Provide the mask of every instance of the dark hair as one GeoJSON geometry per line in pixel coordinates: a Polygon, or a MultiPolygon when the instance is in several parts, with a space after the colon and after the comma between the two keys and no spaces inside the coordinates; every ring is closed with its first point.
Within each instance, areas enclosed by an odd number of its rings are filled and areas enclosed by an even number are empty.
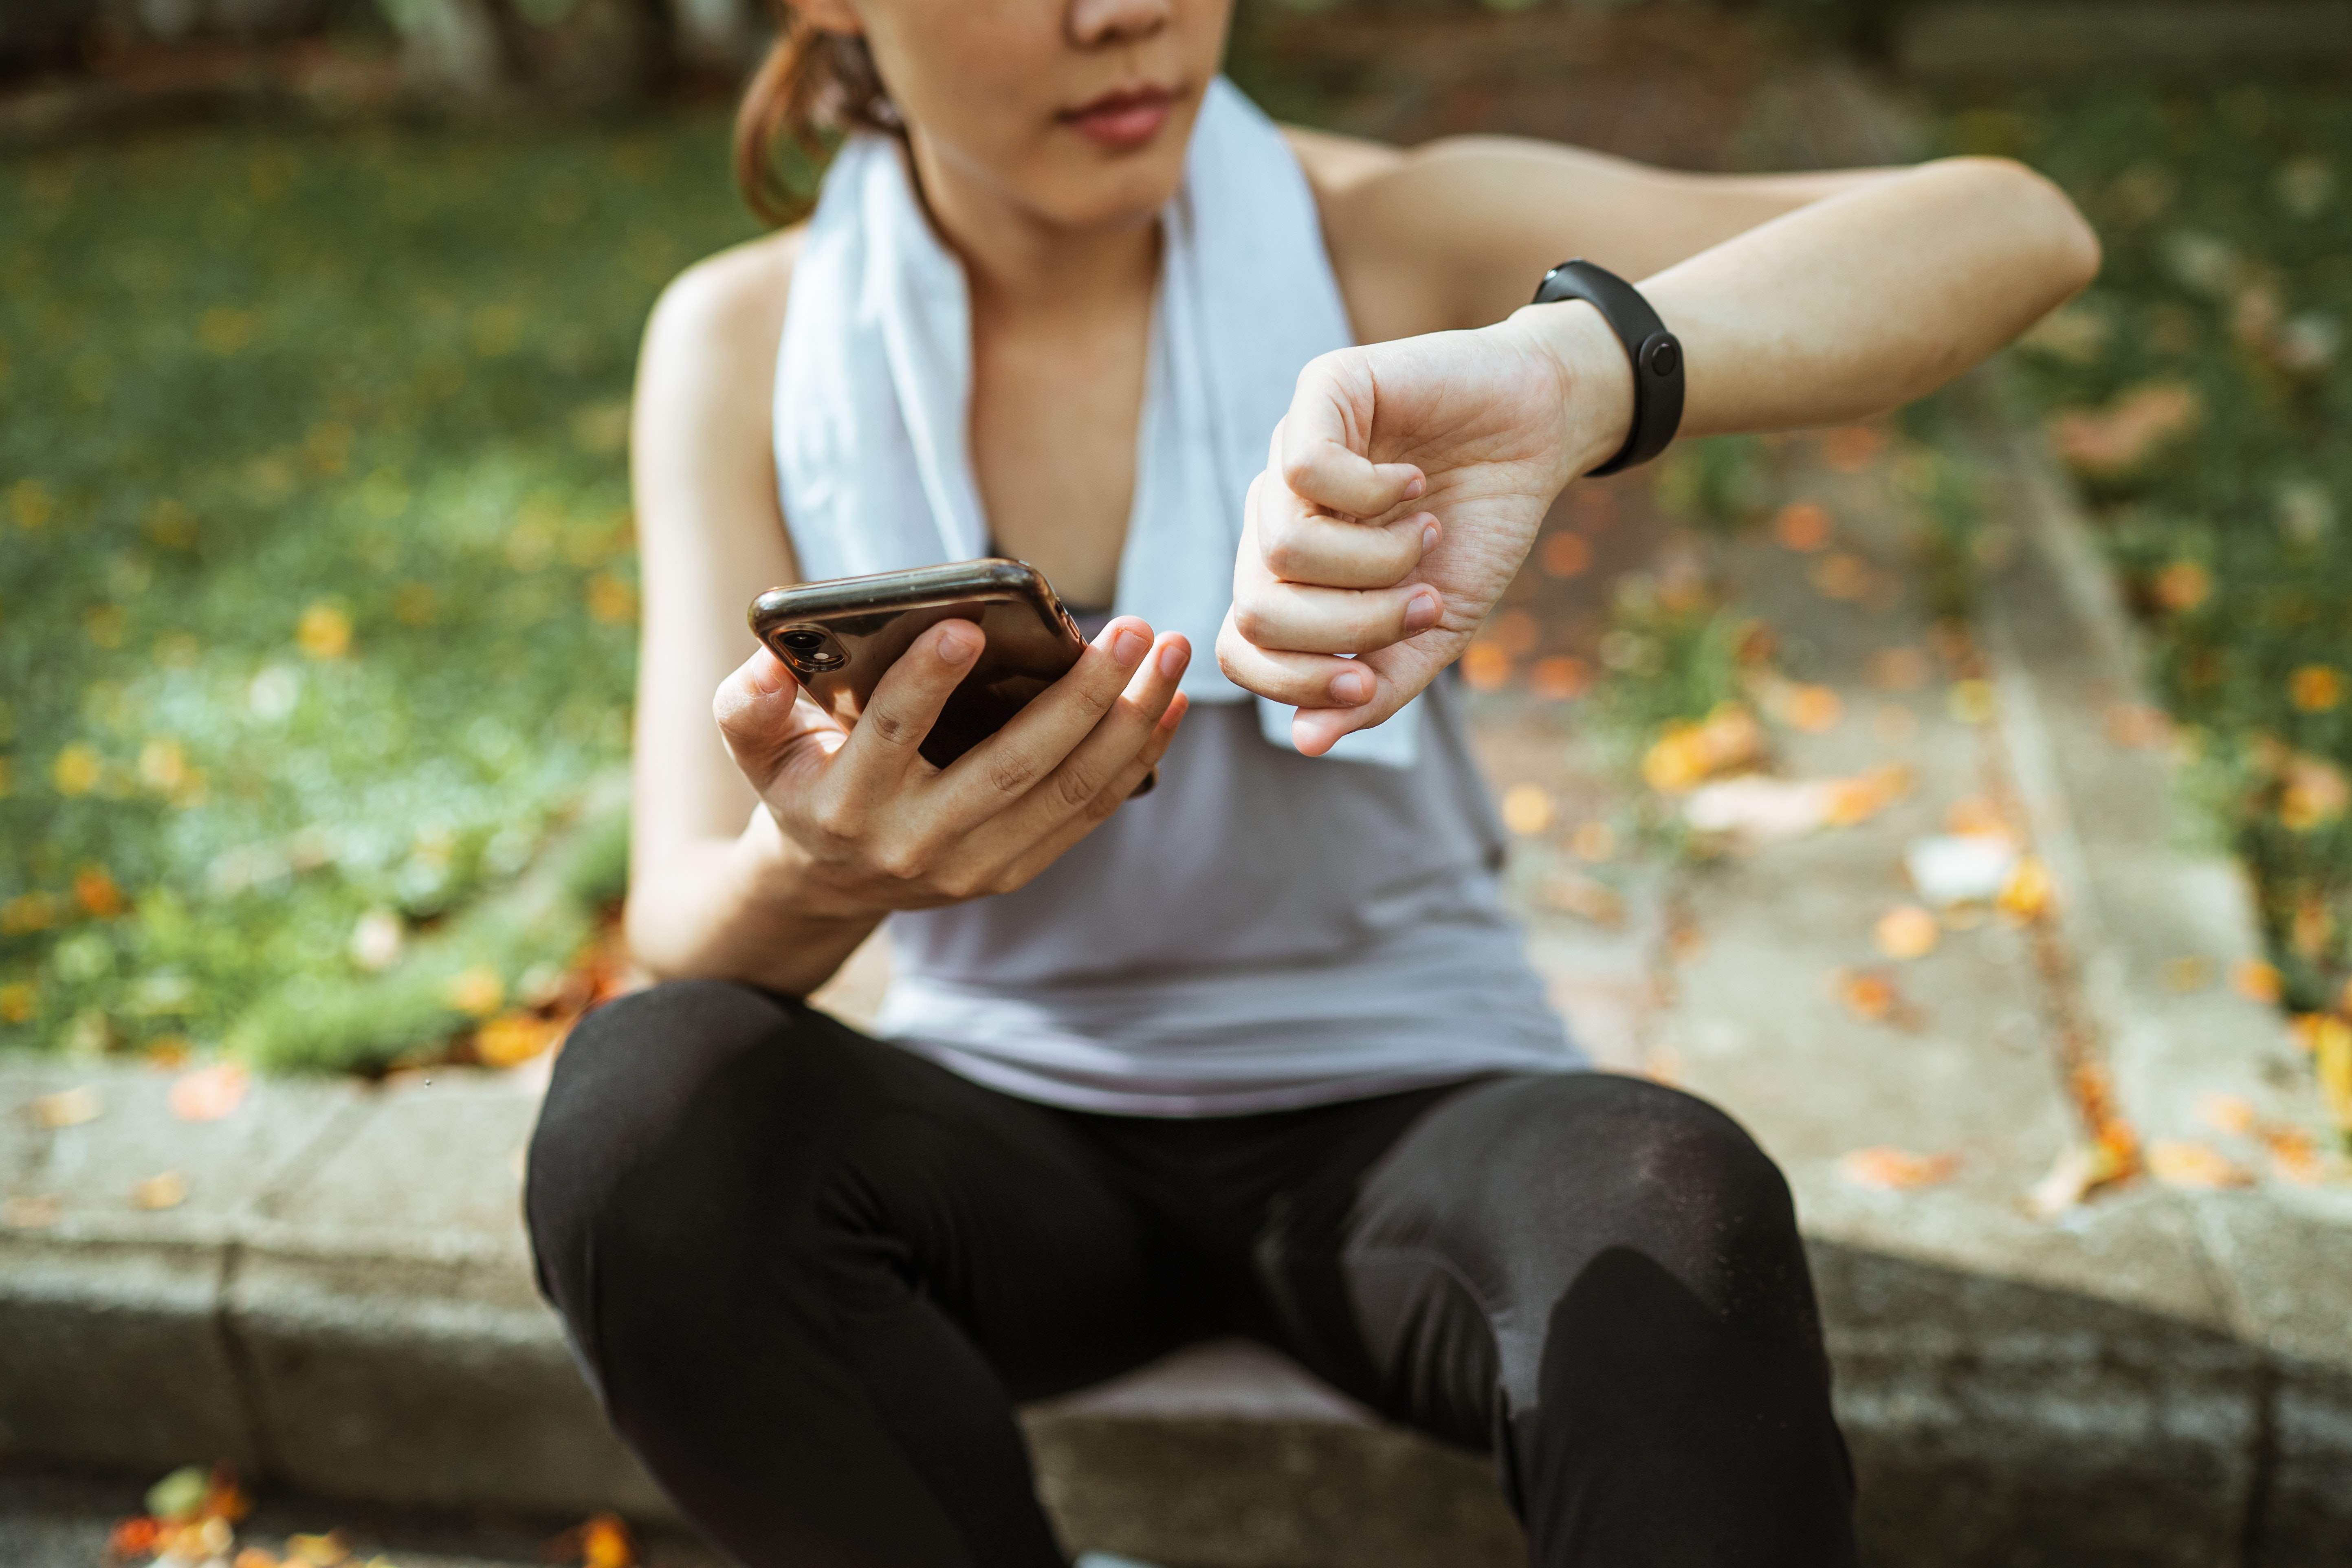
{"type": "Polygon", "coordinates": [[[821,163],[830,151],[824,132],[861,129],[897,134],[900,129],[864,37],[826,32],[808,25],[784,0],[769,0],[777,27],[777,39],[751,79],[736,119],[733,163],[739,188],[756,216],[774,226],[789,223],[804,212],[808,199],[785,178],[778,155],[790,142],[821,163]]]}

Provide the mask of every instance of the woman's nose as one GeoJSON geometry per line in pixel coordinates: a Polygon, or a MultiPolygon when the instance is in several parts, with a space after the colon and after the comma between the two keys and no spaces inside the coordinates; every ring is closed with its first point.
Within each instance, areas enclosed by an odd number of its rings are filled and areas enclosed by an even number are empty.
{"type": "Polygon", "coordinates": [[[1068,15],[1068,29],[1072,43],[1081,48],[1097,47],[1105,45],[1137,41],[1159,32],[1171,19],[1171,0],[1072,0],[1068,15]]]}

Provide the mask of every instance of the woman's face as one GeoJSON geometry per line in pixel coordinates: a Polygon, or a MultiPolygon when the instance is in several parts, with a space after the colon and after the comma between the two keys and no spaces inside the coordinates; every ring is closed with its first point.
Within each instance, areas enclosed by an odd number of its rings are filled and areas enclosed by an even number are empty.
{"type": "Polygon", "coordinates": [[[971,184],[1054,226],[1087,229],[1131,224],[1152,217],[1174,193],[1201,100],[1222,58],[1233,0],[807,0],[803,11],[816,25],[862,31],[929,179],[971,184]]]}

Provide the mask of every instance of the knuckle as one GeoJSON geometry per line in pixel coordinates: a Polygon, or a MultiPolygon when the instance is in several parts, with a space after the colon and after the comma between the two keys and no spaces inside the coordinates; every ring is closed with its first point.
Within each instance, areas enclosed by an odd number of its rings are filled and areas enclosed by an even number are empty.
{"type": "Polygon", "coordinates": [[[1312,551],[1297,527],[1286,522],[1268,527],[1261,545],[1261,557],[1268,570],[1277,578],[1295,579],[1313,566],[1312,551]]]}
{"type": "Polygon", "coordinates": [[[1013,796],[1025,793],[1036,777],[1036,765],[1027,755],[1019,752],[1009,752],[991,760],[988,770],[988,779],[992,787],[1001,795],[1013,796]]]}
{"type": "Polygon", "coordinates": [[[1253,599],[1235,597],[1232,612],[1232,626],[1242,639],[1253,645],[1261,646],[1271,629],[1269,619],[1262,605],[1253,599]]]}
{"type": "Polygon", "coordinates": [[[961,902],[988,891],[985,879],[970,869],[959,868],[943,871],[932,884],[937,892],[949,902],[961,902]]]}
{"type": "Polygon", "coordinates": [[[830,839],[845,842],[853,840],[859,837],[863,826],[862,815],[850,802],[837,796],[816,801],[808,813],[809,819],[818,831],[830,839]]]}
{"type": "Polygon", "coordinates": [[[913,735],[914,726],[899,714],[888,708],[877,707],[867,711],[860,722],[871,729],[876,739],[887,745],[901,746],[908,743],[913,735]]]}
{"type": "Polygon", "coordinates": [[[923,879],[929,868],[929,858],[918,844],[908,842],[880,847],[871,856],[871,864],[877,873],[894,882],[911,883],[923,879]]]}
{"type": "Polygon", "coordinates": [[[1069,810],[1083,810],[1099,791],[1099,784],[1092,771],[1074,763],[1057,773],[1055,781],[1055,797],[1063,807],[1069,810]]]}
{"type": "Polygon", "coordinates": [[[1100,681],[1085,683],[1078,689],[1077,697],[1081,707],[1088,715],[1097,718],[1108,711],[1124,689],[1124,677],[1107,677],[1100,681]]]}

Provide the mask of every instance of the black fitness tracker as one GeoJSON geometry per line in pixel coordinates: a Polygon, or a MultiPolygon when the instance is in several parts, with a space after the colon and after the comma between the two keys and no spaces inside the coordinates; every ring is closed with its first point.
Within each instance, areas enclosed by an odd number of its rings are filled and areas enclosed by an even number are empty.
{"type": "Polygon", "coordinates": [[[1588,261],[1577,258],[1564,262],[1545,274],[1532,302],[1541,304],[1578,299],[1593,306],[1622,343],[1633,367],[1633,398],[1630,433],[1623,446],[1606,462],[1590,471],[1591,477],[1612,474],[1653,459],[1665,448],[1678,430],[1685,397],[1682,349],[1643,295],[1624,279],[1588,261]]]}

